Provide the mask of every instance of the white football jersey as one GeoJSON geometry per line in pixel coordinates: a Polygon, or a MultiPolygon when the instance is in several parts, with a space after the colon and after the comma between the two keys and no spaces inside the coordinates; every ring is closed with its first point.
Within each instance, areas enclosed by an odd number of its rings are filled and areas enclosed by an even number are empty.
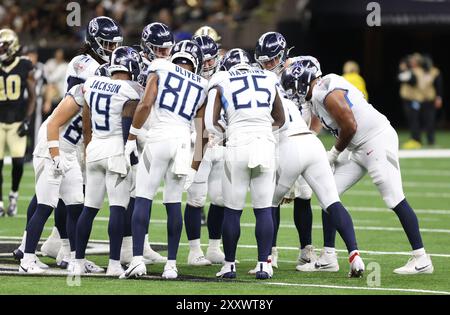
{"type": "Polygon", "coordinates": [[[325,108],[324,101],[328,94],[335,90],[342,90],[346,91],[345,98],[354,115],[357,125],[357,130],[348,147],[350,150],[362,144],[385,129],[390,124],[387,118],[366,101],[363,94],[349,82],[339,75],[333,74],[328,74],[319,80],[313,88],[311,100],[313,113],[319,118],[323,126],[327,129],[337,138],[340,133],[340,129],[336,122],[330,115],[325,108]]]}
{"type": "Polygon", "coordinates": [[[285,112],[286,123],[288,124],[288,128],[281,131],[281,136],[289,136],[301,133],[309,133],[310,131],[306,123],[301,114],[299,107],[292,101],[288,99],[282,98],[282,101],[285,112]]]}
{"type": "Polygon", "coordinates": [[[273,120],[271,114],[274,102],[277,92],[276,84],[278,83],[278,79],[276,75],[269,71],[255,68],[249,71],[222,71],[215,74],[211,79],[209,85],[209,89],[218,87],[221,93],[222,101],[222,105],[226,115],[227,126],[227,138],[239,137],[239,135],[245,135],[249,133],[272,133],[272,126],[273,120]]]}
{"type": "Polygon", "coordinates": [[[90,77],[94,76],[97,69],[100,65],[98,62],[89,55],[82,54],[84,55],[79,55],[74,57],[70,62],[67,69],[66,74],[64,85],[64,90],[67,92],[74,86],[84,82],[90,77]]]}
{"type": "Polygon", "coordinates": [[[202,77],[184,69],[164,59],[156,59],[151,63],[150,72],[155,72],[158,76],[158,94],[154,105],[151,110],[150,117],[150,127],[146,137],[150,141],[161,141],[167,139],[179,137],[180,133],[183,135],[190,134],[191,127],[191,123],[198,110],[205,102],[208,82],[202,77]]]}
{"type": "Polygon", "coordinates": [[[91,117],[92,139],[87,148],[86,153],[86,160],[90,162],[116,155],[122,154],[124,149],[122,125],[122,117],[123,107],[126,102],[130,100],[140,100],[143,93],[142,86],[133,81],[123,80],[114,80],[108,77],[95,76],[87,79],[83,86],[84,98],[87,105],[90,109],[91,117]]]}

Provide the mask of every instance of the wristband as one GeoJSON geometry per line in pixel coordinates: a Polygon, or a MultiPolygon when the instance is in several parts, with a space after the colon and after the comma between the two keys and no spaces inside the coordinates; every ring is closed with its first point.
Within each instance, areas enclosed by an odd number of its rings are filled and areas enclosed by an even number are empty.
{"type": "Polygon", "coordinates": [[[51,140],[53,141],[48,141],[47,144],[49,149],[52,148],[59,148],[59,141],[57,140],[51,140]]]}
{"type": "Polygon", "coordinates": [[[129,133],[134,135],[137,136],[141,133],[141,129],[136,128],[132,126],[131,125],[129,132],[129,133]]]}
{"type": "Polygon", "coordinates": [[[333,146],[330,150],[330,154],[337,158],[338,156],[341,152],[342,151],[337,150],[335,146],[333,146]]]}

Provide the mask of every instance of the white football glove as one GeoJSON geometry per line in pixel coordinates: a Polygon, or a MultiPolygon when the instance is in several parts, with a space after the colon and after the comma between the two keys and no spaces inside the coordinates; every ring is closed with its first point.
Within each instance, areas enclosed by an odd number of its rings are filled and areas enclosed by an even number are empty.
{"type": "Polygon", "coordinates": [[[333,167],[338,157],[341,152],[336,149],[334,145],[327,153],[328,160],[331,166],[333,167]]]}
{"type": "Polygon", "coordinates": [[[66,173],[70,166],[67,160],[59,155],[56,155],[52,160],[51,170],[55,177],[58,176],[64,175],[66,173]]]}
{"type": "Polygon", "coordinates": [[[131,154],[135,153],[134,154],[137,159],[138,155],[137,142],[136,140],[127,140],[126,144],[125,145],[125,152],[124,152],[126,160],[127,166],[127,168],[131,168],[131,154]]]}

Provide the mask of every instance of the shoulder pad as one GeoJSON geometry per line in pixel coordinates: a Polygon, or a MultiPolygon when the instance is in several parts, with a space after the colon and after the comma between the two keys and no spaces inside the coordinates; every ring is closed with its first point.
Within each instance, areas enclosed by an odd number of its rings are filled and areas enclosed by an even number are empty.
{"type": "Polygon", "coordinates": [[[208,90],[218,85],[225,80],[229,78],[229,73],[226,71],[218,71],[220,72],[216,72],[210,79],[208,85],[208,90]]]}

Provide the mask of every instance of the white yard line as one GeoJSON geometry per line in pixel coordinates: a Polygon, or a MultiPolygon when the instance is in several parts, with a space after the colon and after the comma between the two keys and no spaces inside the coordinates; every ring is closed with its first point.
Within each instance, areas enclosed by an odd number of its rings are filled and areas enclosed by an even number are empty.
{"type": "Polygon", "coordinates": [[[318,288],[341,289],[355,290],[376,291],[400,292],[409,293],[422,293],[435,294],[450,295],[450,292],[446,291],[437,291],[431,290],[413,289],[393,288],[371,287],[363,287],[349,286],[329,285],[313,284],[295,283],[273,282],[265,282],[261,284],[264,285],[284,286],[301,287],[313,287],[318,288]]]}
{"type": "MultiPolygon", "coordinates": [[[[403,252],[381,251],[359,250],[361,254],[376,255],[394,255],[407,256],[411,256],[411,252],[403,252]]],[[[0,243],[7,243],[7,241],[21,241],[21,237],[0,236],[0,243]]],[[[299,251],[299,247],[289,246],[277,246],[278,249],[283,250],[295,251],[299,251]]],[[[257,246],[255,245],[238,244],[238,248],[257,249],[257,246]]],[[[429,253],[432,257],[450,258],[450,254],[445,254],[437,253],[439,254],[429,253]]],[[[109,244],[109,240],[103,240],[93,239],[89,242],[96,243],[105,244],[109,244]]],[[[163,242],[153,242],[152,240],[151,245],[167,246],[167,243],[163,242]]],[[[184,246],[188,247],[189,243],[180,242],[179,246],[184,246]]],[[[337,252],[347,253],[347,250],[343,249],[336,249],[337,252]]],[[[206,243],[200,245],[206,247],[209,245],[206,243]]],[[[319,248],[316,248],[316,252],[320,250],[319,248]]]]}
{"type": "MultiPolygon", "coordinates": [[[[450,198],[450,193],[446,193],[426,192],[407,192],[406,194],[408,198],[408,196],[426,198],[446,198],[444,199],[450,198]]],[[[371,191],[364,190],[350,189],[343,194],[343,196],[349,195],[364,196],[376,196],[380,198],[381,198],[379,192],[375,190],[371,191]]]]}
{"type": "Polygon", "coordinates": [[[450,149],[422,149],[420,150],[399,150],[399,158],[450,158],[450,149]]]}

